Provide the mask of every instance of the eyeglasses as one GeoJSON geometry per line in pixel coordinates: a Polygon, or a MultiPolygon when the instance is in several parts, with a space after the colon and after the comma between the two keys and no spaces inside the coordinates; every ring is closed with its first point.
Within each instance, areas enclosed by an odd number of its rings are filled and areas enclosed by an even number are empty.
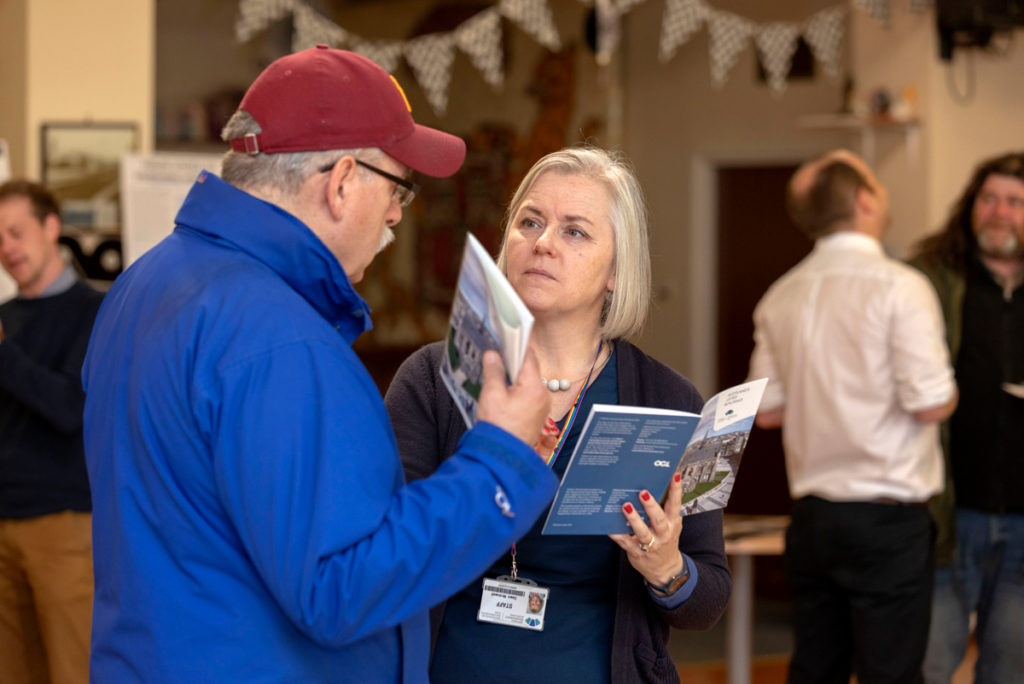
{"type": "MultiPolygon", "coordinates": [[[[420,186],[406,179],[390,173],[356,158],[357,164],[395,183],[396,184],[391,199],[399,204],[400,207],[405,207],[409,205],[419,191],[420,186]]],[[[326,165],[320,168],[321,173],[330,172],[337,163],[337,161],[326,165]]]]}

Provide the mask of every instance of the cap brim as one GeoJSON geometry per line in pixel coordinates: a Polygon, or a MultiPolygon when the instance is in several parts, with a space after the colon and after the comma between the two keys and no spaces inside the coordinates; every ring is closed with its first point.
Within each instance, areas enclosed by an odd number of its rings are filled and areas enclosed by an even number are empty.
{"type": "Polygon", "coordinates": [[[459,137],[415,123],[413,134],[394,144],[380,148],[387,154],[408,167],[427,176],[442,178],[453,175],[463,164],[466,154],[466,143],[459,137]]]}

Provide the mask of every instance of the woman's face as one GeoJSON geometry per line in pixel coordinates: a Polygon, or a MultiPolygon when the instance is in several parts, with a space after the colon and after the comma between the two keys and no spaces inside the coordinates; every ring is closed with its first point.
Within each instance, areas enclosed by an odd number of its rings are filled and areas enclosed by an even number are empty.
{"type": "Polygon", "coordinates": [[[540,319],[553,315],[571,315],[590,314],[594,327],[600,326],[600,313],[607,292],[614,288],[614,230],[610,220],[611,200],[608,190],[602,182],[583,176],[544,172],[535,182],[514,215],[507,239],[506,250],[508,279],[531,311],[540,319]]]}

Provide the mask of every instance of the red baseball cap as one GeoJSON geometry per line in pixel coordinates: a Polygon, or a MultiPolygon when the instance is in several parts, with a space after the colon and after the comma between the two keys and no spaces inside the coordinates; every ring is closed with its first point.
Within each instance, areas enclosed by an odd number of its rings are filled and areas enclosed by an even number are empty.
{"type": "Polygon", "coordinates": [[[375,62],[355,53],[320,45],[277,59],[261,73],[248,89],[239,107],[252,116],[262,129],[262,133],[229,140],[232,149],[238,152],[266,154],[376,147],[408,167],[432,177],[446,177],[456,173],[465,159],[466,147],[462,138],[414,123],[409,104],[398,82],[375,62]]]}

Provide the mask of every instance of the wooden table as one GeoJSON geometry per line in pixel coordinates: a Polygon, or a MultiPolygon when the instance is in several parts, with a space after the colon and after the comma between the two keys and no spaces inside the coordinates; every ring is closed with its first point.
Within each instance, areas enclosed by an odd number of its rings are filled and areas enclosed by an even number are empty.
{"type": "Polygon", "coordinates": [[[751,684],[753,614],[753,557],[760,555],[781,555],[784,551],[784,532],[789,523],[789,515],[740,515],[726,514],[724,520],[725,550],[731,561],[733,581],[732,596],[728,607],[727,666],[727,684],[751,684]]]}

